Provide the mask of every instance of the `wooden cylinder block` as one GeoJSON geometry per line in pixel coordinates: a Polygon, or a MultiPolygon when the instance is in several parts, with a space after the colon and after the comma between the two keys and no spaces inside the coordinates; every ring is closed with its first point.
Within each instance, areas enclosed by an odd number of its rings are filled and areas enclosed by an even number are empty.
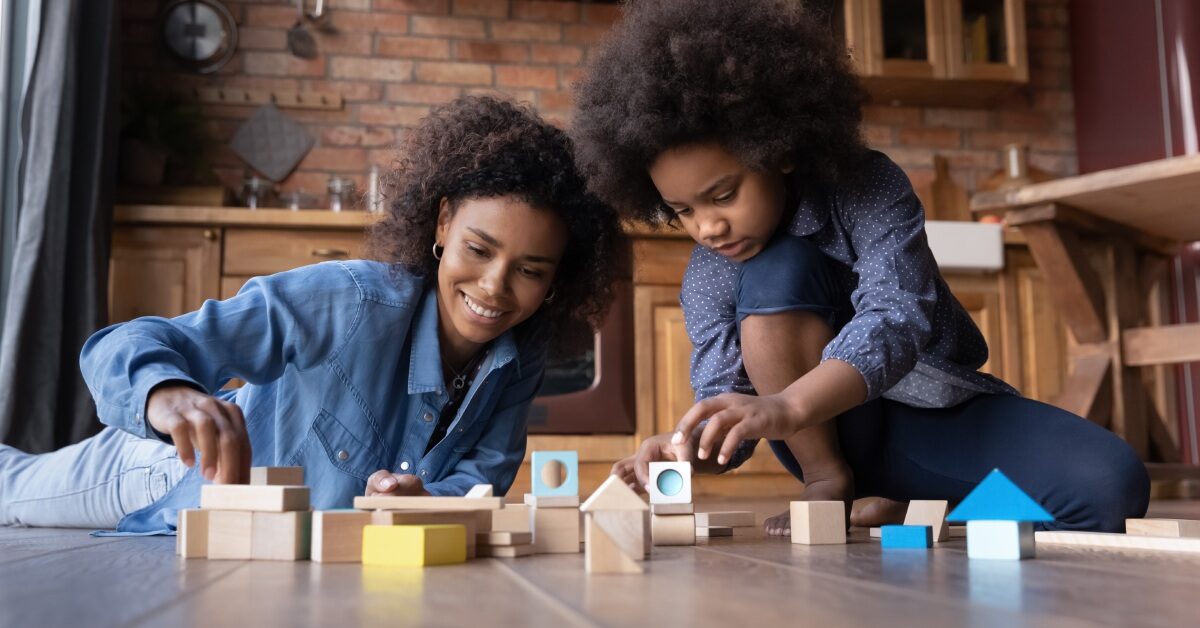
{"type": "Polygon", "coordinates": [[[651,515],[651,527],[653,544],[657,546],[680,545],[696,545],[696,530],[694,513],[689,515],[651,515]]]}

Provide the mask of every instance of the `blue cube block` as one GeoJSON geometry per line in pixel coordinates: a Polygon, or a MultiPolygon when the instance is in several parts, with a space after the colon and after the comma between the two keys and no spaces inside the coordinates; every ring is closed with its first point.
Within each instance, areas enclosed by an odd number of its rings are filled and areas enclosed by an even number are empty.
{"type": "Polygon", "coordinates": [[[933,542],[932,527],[928,526],[902,525],[883,525],[881,529],[881,540],[883,549],[926,549],[932,547],[933,542]]]}
{"type": "Polygon", "coordinates": [[[569,496],[579,494],[578,461],[578,453],[574,451],[534,451],[531,458],[532,486],[532,494],[539,497],[569,496]],[[551,462],[561,464],[565,472],[565,478],[559,486],[552,486],[548,484],[544,472],[544,467],[551,462]]]}

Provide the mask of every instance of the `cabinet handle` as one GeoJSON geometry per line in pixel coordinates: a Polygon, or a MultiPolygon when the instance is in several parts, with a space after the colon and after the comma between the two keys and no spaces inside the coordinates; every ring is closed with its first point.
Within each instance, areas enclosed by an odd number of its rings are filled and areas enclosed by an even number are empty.
{"type": "Polygon", "coordinates": [[[344,258],[349,256],[349,252],[341,249],[327,248],[320,248],[311,250],[311,256],[315,257],[330,258],[344,258]]]}
{"type": "Polygon", "coordinates": [[[205,229],[203,232],[203,238],[210,241],[214,241],[218,238],[215,230],[211,229],[205,229]]]}

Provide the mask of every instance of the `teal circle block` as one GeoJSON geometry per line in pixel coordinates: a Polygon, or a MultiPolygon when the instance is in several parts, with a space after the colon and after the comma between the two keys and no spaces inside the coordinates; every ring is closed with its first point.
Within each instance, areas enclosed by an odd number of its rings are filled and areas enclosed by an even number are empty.
{"type": "Polygon", "coordinates": [[[684,484],[682,475],[677,471],[673,469],[668,469],[661,472],[657,478],[657,487],[659,492],[666,496],[673,496],[678,494],[682,491],[684,484]]]}

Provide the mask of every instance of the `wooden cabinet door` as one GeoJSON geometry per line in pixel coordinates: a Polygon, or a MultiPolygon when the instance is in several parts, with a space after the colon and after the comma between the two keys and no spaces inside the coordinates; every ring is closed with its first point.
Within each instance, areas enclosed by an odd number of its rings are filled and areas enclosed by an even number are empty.
{"type": "Polygon", "coordinates": [[[989,349],[989,359],[979,370],[1007,380],[1008,376],[1004,353],[1002,315],[1000,288],[1001,283],[996,274],[947,273],[945,278],[953,294],[966,310],[982,333],[989,349]]]}
{"type": "Polygon", "coordinates": [[[946,76],[944,57],[945,38],[943,30],[944,13],[943,0],[846,0],[845,7],[847,37],[858,67],[867,76],[902,78],[942,78],[946,76]],[[861,42],[854,41],[855,37],[861,38],[861,42]]]}
{"type": "Polygon", "coordinates": [[[941,0],[944,4],[946,70],[949,78],[1014,81],[1028,81],[1028,67],[1025,31],[1024,0],[941,0]]]}
{"type": "Polygon", "coordinates": [[[206,299],[219,298],[221,246],[220,230],[210,228],[158,227],[119,227],[114,228],[110,269],[109,304],[109,321],[116,323],[148,315],[173,317],[198,309],[206,299]]]}
{"type": "Polygon", "coordinates": [[[1013,330],[1015,349],[1020,361],[1016,369],[1019,373],[1012,378],[1011,383],[1019,388],[1024,396],[1051,404],[1061,391],[1067,373],[1070,336],[1051,299],[1048,285],[1028,250],[1010,250],[1006,256],[1005,290],[1007,300],[1014,304],[1005,311],[1011,319],[1008,328],[1013,330]]]}

